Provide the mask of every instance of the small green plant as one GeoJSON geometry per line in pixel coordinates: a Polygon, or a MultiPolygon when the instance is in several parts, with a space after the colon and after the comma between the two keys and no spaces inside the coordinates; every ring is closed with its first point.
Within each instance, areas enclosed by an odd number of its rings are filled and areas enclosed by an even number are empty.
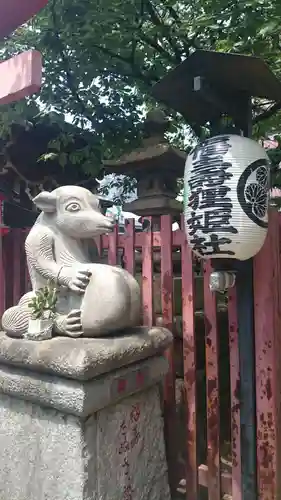
{"type": "Polygon", "coordinates": [[[54,315],[57,301],[57,288],[54,287],[51,282],[48,282],[46,286],[36,291],[36,295],[31,300],[28,305],[32,310],[32,319],[49,319],[54,315]]]}

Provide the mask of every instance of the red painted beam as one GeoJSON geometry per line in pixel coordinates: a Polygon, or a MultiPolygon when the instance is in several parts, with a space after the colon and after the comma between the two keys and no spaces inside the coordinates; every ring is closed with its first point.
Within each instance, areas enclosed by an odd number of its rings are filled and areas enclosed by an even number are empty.
{"type": "Polygon", "coordinates": [[[24,97],[32,94],[40,89],[42,77],[42,61],[41,54],[37,51],[31,50],[20,54],[4,62],[0,63],[0,105],[7,104],[21,99],[24,97]]]}
{"type": "Polygon", "coordinates": [[[48,3],[48,0],[0,0],[0,39],[8,35],[18,27],[27,21],[31,18],[48,3]]]}

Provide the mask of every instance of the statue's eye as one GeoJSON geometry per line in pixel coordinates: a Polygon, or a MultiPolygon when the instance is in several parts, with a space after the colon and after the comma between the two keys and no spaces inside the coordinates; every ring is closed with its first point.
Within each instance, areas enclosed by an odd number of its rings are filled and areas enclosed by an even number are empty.
{"type": "Polygon", "coordinates": [[[66,211],[72,212],[76,212],[80,210],[81,208],[80,204],[75,202],[71,202],[73,203],[70,203],[65,207],[66,211]]]}

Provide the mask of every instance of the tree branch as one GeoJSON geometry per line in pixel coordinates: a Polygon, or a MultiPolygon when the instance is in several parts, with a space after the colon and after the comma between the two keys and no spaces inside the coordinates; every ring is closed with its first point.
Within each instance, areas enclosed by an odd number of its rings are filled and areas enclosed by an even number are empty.
{"type": "Polygon", "coordinates": [[[181,20],[178,14],[174,8],[173,6],[168,6],[167,8],[171,17],[174,19],[175,23],[177,23],[178,25],[182,25],[181,20]]]}
{"type": "Polygon", "coordinates": [[[146,75],[140,71],[140,69],[135,66],[133,61],[132,61],[131,57],[125,57],[105,47],[101,46],[97,44],[92,44],[92,47],[96,48],[96,49],[114,59],[114,58],[120,61],[125,64],[131,68],[131,73],[127,73],[123,71],[118,70],[118,71],[109,69],[109,71],[116,74],[120,73],[121,76],[130,77],[134,77],[140,80],[147,85],[151,85],[153,78],[146,75]]]}
{"type": "MultiPolygon", "coordinates": [[[[197,48],[195,43],[193,39],[189,41],[186,37],[181,41],[184,51],[182,54],[173,42],[173,35],[172,35],[169,40],[170,45],[172,42],[173,51],[176,47],[176,49],[181,60],[181,56],[184,55],[187,57],[189,56],[190,50],[192,47],[197,48]]],[[[183,24],[180,17],[173,6],[167,6],[167,12],[168,10],[170,16],[173,20],[175,25],[179,27],[183,24]]],[[[161,20],[158,15],[158,19],[161,24],[161,20]]],[[[179,62],[179,58],[177,58],[177,62],[179,62]]],[[[165,28],[168,29],[167,25],[165,28]]],[[[145,2],[145,0],[142,1],[145,2]]]]}
{"type": "Polygon", "coordinates": [[[175,58],[165,49],[159,44],[157,40],[153,41],[151,38],[146,35],[141,31],[138,34],[139,39],[145,42],[157,52],[162,55],[170,62],[175,64],[179,61],[175,58]]]}
{"type": "Polygon", "coordinates": [[[56,8],[56,0],[53,0],[50,7],[53,27],[53,33],[57,41],[58,45],[59,53],[62,59],[63,64],[67,82],[69,90],[72,92],[73,96],[79,104],[81,112],[92,124],[94,127],[94,123],[92,114],[88,112],[87,108],[80,96],[78,90],[67,56],[65,54],[64,46],[59,33],[57,18],[56,11],[55,6],[56,8]]]}
{"type": "Polygon", "coordinates": [[[140,73],[139,72],[135,73],[133,67],[131,72],[127,72],[124,70],[119,68],[118,70],[111,68],[107,69],[99,69],[100,73],[106,76],[112,76],[116,78],[122,79],[123,78],[133,78],[138,80],[147,86],[150,87],[155,83],[157,82],[159,78],[155,76],[151,75],[151,76],[140,73]]]}
{"type": "MultiPolygon", "coordinates": [[[[81,114],[95,127],[96,123],[91,112],[89,112],[84,102],[81,98],[76,84],[75,79],[65,52],[64,46],[59,33],[58,24],[55,7],[56,0],[53,0],[51,7],[51,11],[54,35],[58,43],[59,53],[62,59],[68,87],[76,101],[79,105],[81,114]]],[[[137,79],[149,87],[158,80],[156,77],[143,74],[134,64],[131,56],[127,58],[105,47],[93,44],[95,45],[91,45],[101,52],[111,57],[116,59],[125,64],[131,69],[131,72],[127,72],[118,68],[118,70],[111,68],[107,70],[101,69],[100,73],[111,75],[122,78],[132,78],[137,79]]]]}
{"type": "Polygon", "coordinates": [[[117,53],[106,47],[98,45],[99,44],[91,44],[91,46],[97,49],[101,52],[113,58],[117,59],[126,64],[131,64],[131,57],[125,57],[117,53]]]}
{"type": "Polygon", "coordinates": [[[158,26],[161,30],[165,38],[166,38],[174,52],[177,63],[180,63],[182,60],[182,56],[184,55],[172,38],[169,27],[163,23],[163,22],[159,16],[156,9],[150,0],[144,0],[144,3],[146,7],[147,11],[150,16],[151,20],[155,26],[158,26]]]}

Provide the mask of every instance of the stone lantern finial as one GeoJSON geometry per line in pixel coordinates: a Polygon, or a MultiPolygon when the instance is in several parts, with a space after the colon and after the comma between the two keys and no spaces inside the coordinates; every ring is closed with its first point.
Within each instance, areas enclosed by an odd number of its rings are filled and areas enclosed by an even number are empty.
{"type": "Polygon", "coordinates": [[[165,132],[169,129],[169,123],[163,111],[159,109],[155,109],[148,112],[145,120],[143,126],[145,137],[143,140],[143,145],[146,146],[166,142],[165,136],[165,132]]]}

